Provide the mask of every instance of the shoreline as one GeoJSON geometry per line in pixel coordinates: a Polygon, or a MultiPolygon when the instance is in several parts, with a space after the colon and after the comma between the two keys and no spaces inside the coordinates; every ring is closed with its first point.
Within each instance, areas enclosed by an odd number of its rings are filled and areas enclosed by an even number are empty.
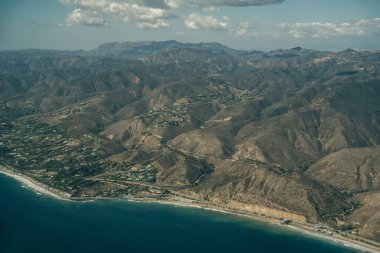
{"type": "MultiPolygon", "coordinates": [[[[305,236],[316,238],[340,245],[349,248],[351,248],[365,252],[380,253],[380,247],[375,246],[367,244],[363,242],[348,238],[341,234],[337,235],[330,235],[323,233],[316,232],[313,228],[313,224],[308,223],[302,224],[293,222],[289,225],[283,224],[281,220],[275,218],[247,213],[241,212],[235,212],[231,210],[225,209],[219,209],[215,207],[211,207],[194,204],[190,204],[182,202],[178,202],[164,201],[159,200],[155,201],[140,201],[143,202],[149,202],[170,205],[185,207],[196,208],[222,213],[234,215],[243,217],[264,223],[269,223],[272,225],[277,225],[292,231],[296,231],[301,233],[305,236]]],[[[369,239],[363,238],[365,240],[369,239]]]]}
{"type": "Polygon", "coordinates": [[[56,192],[48,189],[48,187],[36,181],[35,180],[24,175],[14,173],[9,171],[5,171],[4,169],[0,169],[0,174],[3,174],[14,179],[31,190],[37,193],[38,193],[52,197],[59,200],[68,201],[72,201],[69,196],[69,194],[62,194],[64,193],[59,194],[58,191],[56,192]]]}
{"type": "Polygon", "coordinates": [[[281,226],[290,230],[297,231],[305,235],[338,244],[350,248],[366,252],[380,253],[380,243],[375,242],[365,238],[357,237],[365,241],[370,241],[374,244],[371,244],[348,237],[347,235],[337,234],[330,235],[318,232],[313,229],[314,224],[308,223],[304,223],[304,224],[293,222],[289,225],[283,225],[281,220],[275,218],[237,210],[232,210],[227,207],[219,207],[210,203],[206,204],[190,202],[183,202],[176,200],[145,199],[121,198],[100,198],[72,199],[70,194],[62,192],[42,184],[31,178],[20,173],[16,173],[10,170],[6,169],[0,167],[0,173],[12,178],[19,182],[33,191],[62,201],[81,201],[110,200],[123,200],[150,203],[154,203],[191,208],[197,208],[222,213],[240,216],[262,222],[281,226]]]}

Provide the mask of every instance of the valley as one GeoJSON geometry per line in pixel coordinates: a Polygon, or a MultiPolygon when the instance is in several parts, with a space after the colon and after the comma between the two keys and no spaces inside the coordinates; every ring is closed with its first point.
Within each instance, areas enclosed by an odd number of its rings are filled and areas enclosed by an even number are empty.
{"type": "Polygon", "coordinates": [[[379,241],[380,235],[380,212],[377,207],[380,194],[380,167],[378,162],[380,149],[380,52],[346,50],[340,52],[318,51],[300,48],[267,52],[234,50],[217,43],[186,44],[173,41],[158,42],[110,43],[88,51],[21,50],[0,52],[0,166],[26,176],[46,186],[69,194],[72,199],[120,198],[160,200],[174,200],[180,198],[205,205],[231,208],[237,212],[262,214],[275,212],[280,220],[289,216],[295,222],[324,225],[336,231],[379,241]]]}

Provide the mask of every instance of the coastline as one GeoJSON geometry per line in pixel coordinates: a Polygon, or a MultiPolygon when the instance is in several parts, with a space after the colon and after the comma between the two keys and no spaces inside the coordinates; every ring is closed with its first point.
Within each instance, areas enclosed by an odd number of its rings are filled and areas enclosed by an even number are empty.
{"type": "MultiPolygon", "coordinates": [[[[370,245],[364,241],[371,241],[365,238],[358,237],[361,241],[355,239],[341,234],[334,234],[330,235],[318,232],[314,230],[314,224],[306,223],[298,223],[292,222],[291,225],[282,225],[282,221],[278,219],[257,214],[236,210],[232,210],[227,207],[221,207],[208,202],[207,204],[203,203],[187,202],[168,199],[169,200],[129,198],[122,198],[118,200],[155,203],[185,207],[196,208],[235,215],[241,216],[258,221],[282,226],[291,230],[295,230],[308,236],[343,245],[347,247],[366,252],[380,253],[380,244],[372,240],[370,245]]],[[[35,192],[63,201],[90,201],[104,199],[112,200],[116,198],[106,198],[72,199],[70,195],[42,184],[31,178],[23,174],[17,173],[3,167],[0,167],[0,174],[3,174],[16,180],[35,192]]]]}
{"type": "Polygon", "coordinates": [[[59,193],[58,191],[54,191],[50,189],[46,186],[42,184],[41,184],[34,180],[24,175],[14,173],[7,170],[7,171],[1,168],[0,169],[0,173],[12,178],[16,180],[24,185],[29,188],[29,189],[41,194],[49,196],[59,200],[68,201],[72,201],[70,198],[69,194],[59,193]]]}
{"type": "MultiPolygon", "coordinates": [[[[190,204],[182,202],[178,202],[164,201],[159,200],[157,201],[147,201],[150,202],[171,205],[186,207],[197,208],[217,212],[235,215],[240,216],[264,223],[269,223],[273,225],[277,225],[290,230],[297,231],[305,235],[322,240],[342,245],[346,247],[351,248],[365,252],[380,253],[380,247],[375,246],[367,244],[363,242],[348,238],[342,235],[330,235],[323,233],[316,232],[313,228],[313,224],[307,223],[303,224],[297,223],[293,223],[290,225],[284,225],[281,220],[275,218],[247,213],[240,212],[229,210],[228,208],[224,209],[213,207],[204,206],[195,204],[190,204]]],[[[378,242],[373,242],[375,243],[380,245],[378,242]]],[[[360,239],[369,240],[364,238],[360,239]]]]}

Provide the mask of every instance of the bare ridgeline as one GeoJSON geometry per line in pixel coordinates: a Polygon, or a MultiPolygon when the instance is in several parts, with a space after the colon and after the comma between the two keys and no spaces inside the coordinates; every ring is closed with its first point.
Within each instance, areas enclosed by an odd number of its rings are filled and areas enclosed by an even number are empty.
{"type": "Polygon", "coordinates": [[[65,51],[31,50],[0,52],[0,161],[2,168],[31,179],[55,191],[67,193],[72,199],[105,198],[123,198],[194,203],[241,213],[263,215],[288,222],[316,224],[314,229],[323,233],[333,233],[356,238],[360,236],[380,242],[380,52],[359,52],[352,50],[337,52],[323,52],[300,48],[267,52],[234,50],[216,43],[184,44],[173,41],[166,42],[110,43],[90,51],[65,51]]]}

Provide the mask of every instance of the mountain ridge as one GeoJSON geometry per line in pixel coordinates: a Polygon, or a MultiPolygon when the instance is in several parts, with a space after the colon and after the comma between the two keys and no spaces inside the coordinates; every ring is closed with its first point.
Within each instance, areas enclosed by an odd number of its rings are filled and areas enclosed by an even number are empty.
{"type": "Polygon", "coordinates": [[[360,52],[349,50],[338,52],[320,51],[298,48],[266,52],[233,50],[217,43],[190,44],[173,41],[120,43],[105,44],[88,51],[55,51],[33,50],[0,52],[0,153],[2,166],[9,166],[47,185],[69,193],[72,197],[124,196],[147,197],[155,194],[146,185],[161,189],[160,198],[167,191],[196,196],[200,200],[216,204],[246,207],[255,210],[260,206],[302,215],[311,223],[322,222],[339,229],[377,240],[380,223],[378,212],[372,214],[376,203],[366,196],[379,196],[379,168],[376,162],[380,151],[380,87],[378,83],[380,72],[380,52],[360,52]],[[366,219],[370,213],[374,219],[366,219]]]}

